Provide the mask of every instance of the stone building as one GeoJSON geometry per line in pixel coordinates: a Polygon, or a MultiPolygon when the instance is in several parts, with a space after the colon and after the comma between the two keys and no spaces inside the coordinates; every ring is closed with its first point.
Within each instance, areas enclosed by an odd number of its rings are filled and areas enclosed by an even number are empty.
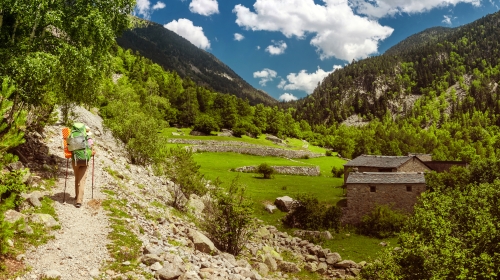
{"type": "Polygon", "coordinates": [[[416,203],[420,194],[426,190],[424,172],[395,172],[391,173],[383,172],[351,172],[346,182],[347,203],[343,213],[343,223],[355,224],[360,222],[363,216],[369,213],[378,205],[391,204],[395,208],[407,213],[412,213],[414,204],[416,203]]]}
{"type": "Polygon", "coordinates": [[[426,172],[431,170],[417,155],[399,156],[391,156],[369,155],[362,155],[348,162],[344,166],[344,183],[346,183],[349,176],[349,172],[353,171],[364,172],[426,172]]]}

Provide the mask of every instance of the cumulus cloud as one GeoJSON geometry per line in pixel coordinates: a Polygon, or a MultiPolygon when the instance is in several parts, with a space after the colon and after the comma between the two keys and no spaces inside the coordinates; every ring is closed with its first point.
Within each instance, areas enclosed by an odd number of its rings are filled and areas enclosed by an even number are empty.
{"type": "Polygon", "coordinates": [[[262,86],[266,86],[267,82],[272,81],[273,81],[273,79],[277,77],[277,72],[273,70],[268,68],[264,68],[263,70],[254,72],[253,75],[254,78],[256,78],[260,79],[259,84],[262,86]]]}
{"type": "Polygon", "coordinates": [[[408,13],[408,14],[425,12],[440,7],[444,7],[461,3],[469,3],[476,7],[481,5],[481,0],[377,0],[373,1],[359,0],[354,0],[353,5],[358,13],[367,15],[371,17],[378,18],[403,13],[408,13]]]}
{"type": "Polygon", "coordinates": [[[321,59],[333,57],[349,61],[366,57],[371,54],[376,53],[378,49],[378,43],[391,35],[394,30],[390,27],[381,25],[377,22],[366,17],[354,14],[353,9],[346,0],[324,0],[324,5],[315,4],[313,0],[257,0],[253,6],[254,11],[240,4],[236,5],[233,10],[237,17],[236,22],[239,26],[255,31],[277,31],[289,38],[294,37],[302,40],[309,34],[315,34],[310,42],[317,50],[321,59]]]}
{"type": "Polygon", "coordinates": [[[281,80],[277,87],[283,89],[287,82],[285,81],[287,80],[282,79],[281,80]]]}
{"type": "Polygon", "coordinates": [[[137,15],[141,16],[146,19],[149,19],[153,10],[163,9],[166,5],[162,2],[158,1],[155,5],[151,6],[151,2],[148,0],[137,0],[136,2],[136,6],[134,12],[135,15],[137,15]]]}
{"type": "Polygon", "coordinates": [[[158,1],[160,2],[158,2],[151,8],[154,10],[162,9],[166,7],[166,5],[162,2],[158,1]]]}
{"type": "Polygon", "coordinates": [[[178,21],[174,20],[164,25],[164,27],[174,32],[183,37],[189,41],[193,44],[202,49],[206,49],[210,48],[210,42],[206,36],[204,35],[203,28],[198,26],[194,26],[192,21],[181,17],[178,21]]]}
{"type": "Polygon", "coordinates": [[[243,40],[245,38],[242,34],[236,33],[234,33],[234,40],[239,41],[243,40]]]}
{"type": "Polygon", "coordinates": [[[189,6],[189,8],[192,13],[196,13],[205,16],[209,16],[213,14],[217,14],[219,13],[218,4],[217,0],[192,0],[192,1],[189,6]]]}
{"type": "Polygon", "coordinates": [[[287,75],[287,82],[285,83],[281,82],[278,86],[286,90],[300,90],[304,91],[308,94],[311,94],[319,83],[329,74],[338,69],[343,67],[339,65],[334,65],[332,71],[325,71],[318,67],[317,71],[313,73],[309,73],[308,74],[306,70],[302,70],[298,73],[291,73],[287,75]]]}
{"type": "Polygon", "coordinates": [[[292,94],[288,93],[286,93],[282,94],[279,98],[279,100],[281,100],[285,102],[293,101],[298,100],[298,98],[292,94]]]}
{"type": "Polygon", "coordinates": [[[279,55],[284,53],[287,47],[287,45],[284,41],[280,41],[276,42],[274,40],[271,42],[275,45],[269,45],[265,50],[271,54],[272,55],[279,55]]]}

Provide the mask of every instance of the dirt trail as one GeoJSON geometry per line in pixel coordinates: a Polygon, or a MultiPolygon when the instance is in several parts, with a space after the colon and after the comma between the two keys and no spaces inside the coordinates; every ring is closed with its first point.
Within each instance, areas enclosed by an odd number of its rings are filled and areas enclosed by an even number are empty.
{"type": "Polygon", "coordinates": [[[61,276],[61,280],[68,279],[92,279],[100,274],[100,269],[106,260],[110,259],[106,246],[108,242],[107,236],[110,231],[108,218],[99,203],[106,197],[100,190],[110,181],[109,175],[100,167],[109,160],[110,151],[116,149],[116,145],[109,132],[105,133],[102,128],[102,121],[100,117],[80,108],[77,108],[77,120],[86,123],[92,130],[98,151],[94,160],[94,178],[93,201],[92,198],[92,161],[87,171],[84,200],[82,207],[77,209],[74,205],[75,201],[74,175],[70,165],[68,171],[68,175],[66,191],[66,203],[63,202],[65,183],[66,160],[62,157],[63,153],[61,146],[61,133],[62,125],[47,126],[45,130],[45,141],[49,149],[49,153],[58,156],[59,178],[51,192],[61,229],[54,231],[55,238],[44,245],[26,251],[26,265],[32,268],[30,272],[19,279],[40,279],[47,271],[58,272],[61,276]]]}

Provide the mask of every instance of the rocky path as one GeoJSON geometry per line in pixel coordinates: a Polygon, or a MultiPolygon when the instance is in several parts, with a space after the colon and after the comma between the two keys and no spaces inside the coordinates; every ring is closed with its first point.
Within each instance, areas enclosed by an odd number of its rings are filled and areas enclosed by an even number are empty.
{"type": "Polygon", "coordinates": [[[54,205],[61,228],[54,231],[54,239],[43,245],[26,252],[26,265],[31,267],[31,271],[18,279],[38,279],[42,277],[61,276],[60,280],[69,279],[92,279],[100,274],[99,268],[109,257],[106,246],[108,242],[107,236],[110,230],[108,218],[100,203],[105,197],[101,190],[107,183],[109,179],[106,173],[100,166],[106,159],[107,153],[99,151],[99,147],[106,147],[101,141],[105,141],[107,145],[113,145],[114,141],[107,142],[111,136],[103,133],[100,118],[88,112],[81,110],[78,120],[86,123],[92,129],[97,145],[98,152],[95,156],[94,165],[94,187],[92,200],[92,170],[90,165],[87,171],[84,200],[82,207],[77,209],[74,205],[75,201],[74,175],[70,165],[68,172],[66,192],[66,203],[63,202],[65,183],[66,160],[62,157],[63,153],[61,146],[61,130],[63,126],[57,125],[45,127],[45,141],[49,149],[49,153],[58,156],[59,178],[51,192],[51,197],[54,201],[54,205]]]}

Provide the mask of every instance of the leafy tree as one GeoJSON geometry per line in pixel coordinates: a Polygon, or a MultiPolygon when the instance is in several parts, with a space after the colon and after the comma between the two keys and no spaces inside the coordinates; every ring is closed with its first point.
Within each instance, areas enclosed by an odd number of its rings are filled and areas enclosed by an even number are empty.
{"type": "Polygon", "coordinates": [[[206,134],[211,134],[212,131],[219,131],[219,127],[215,119],[211,116],[207,114],[200,114],[196,119],[193,129],[193,130],[202,132],[206,134]]]}
{"type": "Polygon", "coordinates": [[[390,205],[377,205],[371,212],[363,217],[361,223],[359,227],[361,233],[379,238],[385,238],[395,236],[401,230],[405,223],[407,219],[407,215],[395,209],[390,205]]]}
{"type": "Polygon", "coordinates": [[[238,183],[239,177],[235,177],[232,181],[227,189],[220,186],[220,182],[217,180],[214,187],[210,192],[210,199],[205,202],[206,207],[204,211],[205,216],[202,222],[202,228],[208,233],[210,238],[219,249],[230,253],[234,255],[238,255],[244,247],[249,239],[253,235],[254,229],[254,221],[252,215],[252,204],[245,194],[245,188],[238,183]]]}
{"type": "Polygon", "coordinates": [[[264,179],[270,179],[271,177],[275,172],[275,171],[271,166],[266,163],[261,163],[257,168],[257,172],[263,175],[264,179]]]}
{"type": "Polygon", "coordinates": [[[317,198],[309,194],[299,194],[293,203],[291,211],[283,218],[283,223],[290,227],[305,229],[310,230],[331,229],[338,230],[340,226],[341,210],[334,205],[328,206],[320,204],[317,198]]]}

